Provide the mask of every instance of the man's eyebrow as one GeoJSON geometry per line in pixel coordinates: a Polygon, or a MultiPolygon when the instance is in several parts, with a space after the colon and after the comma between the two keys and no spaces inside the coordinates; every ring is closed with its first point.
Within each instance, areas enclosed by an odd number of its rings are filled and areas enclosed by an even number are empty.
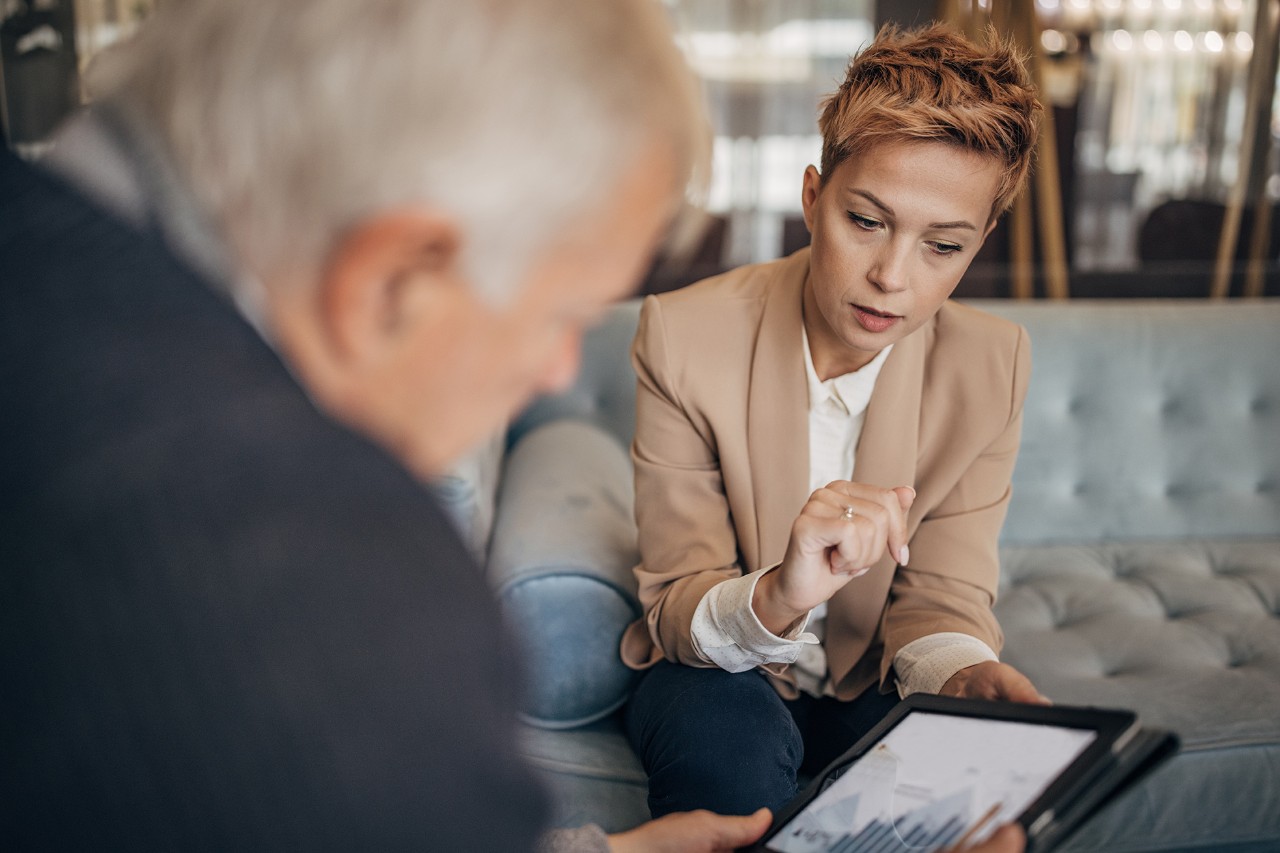
{"type": "MultiPolygon", "coordinates": [[[[869,191],[854,188],[849,191],[855,195],[863,197],[890,217],[896,216],[892,208],[869,191]]],[[[929,229],[958,229],[978,231],[977,227],[968,221],[958,220],[954,221],[931,223],[929,229]]]]}

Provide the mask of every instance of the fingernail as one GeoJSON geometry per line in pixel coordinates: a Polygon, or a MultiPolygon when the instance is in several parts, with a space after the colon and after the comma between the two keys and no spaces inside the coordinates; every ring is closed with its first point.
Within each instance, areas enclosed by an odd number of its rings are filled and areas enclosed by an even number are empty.
{"type": "Polygon", "coordinates": [[[903,545],[899,552],[899,564],[905,566],[909,563],[909,546],[903,545]]]}

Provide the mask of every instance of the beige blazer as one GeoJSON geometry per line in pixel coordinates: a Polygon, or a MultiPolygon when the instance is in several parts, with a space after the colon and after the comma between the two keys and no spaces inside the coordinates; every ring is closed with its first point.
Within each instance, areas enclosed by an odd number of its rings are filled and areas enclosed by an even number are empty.
{"type": "MultiPolygon", "coordinates": [[[[706,591],[719,582],[781,561],[793,523],[808,497],[808,402],[802,343],[802,291],[810,266],[806,248],[780,261],[744,267],[684,289],[645,299],[631,357],[638,376],[636,433],[632,449],[641,563],[635,570],[645,614],[622,636],[621,653],[627,665],[641,670],[663,658],[701,667],[689,637],[693,613],[706,591]]],[[[912,485],[918,494],[908,516],[910,567],[900,567],[887,555],[866,574],[844,586],[829,602],[824,645],[837,696],[848,699],[875,683],[889,691],[893,657],[903,645],[931,633],[956,631],[979,638],[999,652],[1003,636],[992,612],[998,581],[997,537],[1007,509],[1030,367],[1029,339],[1021,326],[949,301],[932,320],[894,346],[881,371],[867,413],[851,480],[882,486],[912,485]]],[[[783,664],[765,666],[780,693],[795,696],[794,681],[783,664]]]]}

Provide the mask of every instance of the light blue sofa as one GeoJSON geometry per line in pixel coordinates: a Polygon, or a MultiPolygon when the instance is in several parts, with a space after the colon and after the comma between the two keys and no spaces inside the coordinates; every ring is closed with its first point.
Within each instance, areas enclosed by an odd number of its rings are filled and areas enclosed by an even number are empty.
{"type": "MultiPolygon", "coordinates": [[[[1003,589],[996,611],[1007,635],[1004,659],[1023,670],[1056,702],[1133,708],[1150,724],[1173,728],[1183,737],[1183,753],[1084,827],[1068,845],[1075,850],[1280,850],[1280,302],[1151,302],[1033,303],[985,301],[974,304],[1025,325],[1031,336],[1034,364],[1011,508],[1002,538],[1003,589]]],[[[644,774],[620,731],[618,713],[635,679],[616,658],[622,627],[639,614],[631,569],[637,560],[628,446],[633,430],[635,383],[627,355],[639,310],[634,302],[618,306],[586,342],[582,376],[568,394],[537,400],[510,429],[486,565],[491,582],[530,659],[533,679],[526,705],[525,753],[550,779],[565,826],[593,821],[613,831],[647,819],[644,774]]]]}

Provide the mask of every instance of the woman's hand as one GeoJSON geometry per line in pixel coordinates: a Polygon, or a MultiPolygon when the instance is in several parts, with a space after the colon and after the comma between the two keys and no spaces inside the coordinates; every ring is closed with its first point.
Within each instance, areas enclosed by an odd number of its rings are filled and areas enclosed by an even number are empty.
{"type": "Polygon", "coordinates": [[[960,670],[945,683],[940,691],[941,695],[1033,704],[1051,704],[1049,700],[1040,693],[1026,676],[1008,664],[988,661],[960,670]]]}
{"type": "Polygon", "coordinates": [[[835,481],[813,493],[793,525],[785,558],[779,567],[763,575],[756,585],[753,608],[764,627],[778,635],[813,608],[826,601],[853,578],[866,572],[886,551],[902,566],[909,561],[905,516],[915,497],[915,490],[906,486],[887,489],[846,481],[835,481]]]}

